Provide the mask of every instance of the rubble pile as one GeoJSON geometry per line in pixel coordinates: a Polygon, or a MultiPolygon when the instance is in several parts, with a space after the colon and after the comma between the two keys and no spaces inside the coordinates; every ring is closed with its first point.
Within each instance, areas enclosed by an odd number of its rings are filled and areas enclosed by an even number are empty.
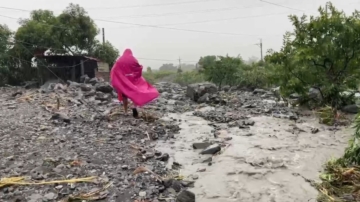
{"type": "MultiPolygon", "coordinates": [[[[0,190],[0,201],[58,201],[100,190],[96,199],[106,201],[133,201],[137,200],[156,201],[160,194],[164,197],[175,196],[185,188],[186,184],[176,180],[172,183],[164,183],[175,177],[174,172],[166,167],[169,155],[155,150],[156,140],[161,139],[172,139],[180,129],[177,121],[165,121],[158,119],[151,121],[140,119],[135,119],[129,114],[124,113],[115,93],[109,83],[96,79],[90,79],[85,77],[82,84],[70,81],[66,83],[48,82],[39,89],[14,87],[1,88],[0,141],[0,169],[1,177],[11,177],[26,176],[27,180],[31,182],[73,179],[88,177],[97,177],[93,183],[57,183],[45,185],[17,186],[9,186],[0,190]],[[176,194],[170,192],[168,188],[175,186],[176,194]],[[141,172],[135,173],[138,168],[147,168],[141,172]]],[[[158,101],[140,109],[140,113],[161,117],[163,113],[170,111],[179,112],[191,109],[190,104],[186,104],[185,90],[178,85],[158,84],[158,88],[162,93],[162,97],[158,101]]]]}

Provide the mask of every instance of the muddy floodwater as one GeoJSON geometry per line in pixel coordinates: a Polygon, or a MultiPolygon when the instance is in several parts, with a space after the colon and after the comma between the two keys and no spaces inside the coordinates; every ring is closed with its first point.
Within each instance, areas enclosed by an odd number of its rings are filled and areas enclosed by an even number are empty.
{"type": "Polygon", "coordinates": [[[214,137],[214,128],[212,123],[199,117],[194,116],[192,112],[181,114],[169,114],[164,119],[179,120],[181,130],[174,142],[162,141],[157,144],[158,150],[169,153],[172,161],[176,161],[182,165],[181,174],[189,180],[195,180],[195,186],[190,190],[196,193],[196,202],[231,202],[235,201],[260,202],[295,202],[316,201],[317,191],[310,183],[311,179],[317,181],[320,172],[324,163],[331,158],[342,155],[351,133],[350,127],[339,130],[332,130],[328,127],[318,124],[318,120],[314,116],[306,117],[299,123],[286,119],[281,119],[269,116],[261,116],[249,118],[256,123],[249,128],[241,129],[237,127],[230,128],[224,124],[217,128],[217,138],[214,137]],[[192,149],[192,143],[208,141],[221,142],[224,138],[228,140],[226,146],[222,148],[222,153],[212,157],[212,163],[208,160],[211,156],[199,155],[200,150],[192,149]],[[315,129],[319,129],[317,133],[311,133],[315,129]]]}

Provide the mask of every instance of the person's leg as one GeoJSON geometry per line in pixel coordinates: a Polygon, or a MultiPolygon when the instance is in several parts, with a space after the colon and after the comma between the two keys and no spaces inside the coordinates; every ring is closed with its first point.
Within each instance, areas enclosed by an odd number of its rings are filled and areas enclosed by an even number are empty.
{"type": "Polygon", "coordinates": [[[128,110],[128,99],[123,93],[122,95],[123,99],[123,103],[125,114],[127,114],[128,110]]]}
{"type": "Polygon", "coordinates": [[[138,112],[136,108],[137,107],[133,107],[132,109],[133,113],[133,117],[136,118],[140,117],[139,116],[138,112]]]}

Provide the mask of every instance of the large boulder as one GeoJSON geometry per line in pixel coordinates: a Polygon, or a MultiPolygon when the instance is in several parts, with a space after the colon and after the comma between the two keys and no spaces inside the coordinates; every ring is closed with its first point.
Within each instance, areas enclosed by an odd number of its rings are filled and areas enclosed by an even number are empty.
{"type": "Polygon", "coordinates": [[[207,93],[210,94],[216,93],[218,90],[215,84],[209,83],[197,83],[195,84],[191,84],[187,86],[186,95],[188,97],[192,100],[196,102],[198,101],[198,99],[207,93]]]}

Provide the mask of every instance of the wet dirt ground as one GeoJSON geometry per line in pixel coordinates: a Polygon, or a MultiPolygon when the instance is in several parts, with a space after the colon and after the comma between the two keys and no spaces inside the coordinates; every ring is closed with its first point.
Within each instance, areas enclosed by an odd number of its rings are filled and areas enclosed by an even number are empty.
{"type": "MultiPolygon", "coordinates": [[[[180,126],[181,130],[175,141],[170,142],[159,142],[157,146],[158,150],[169,153],[173,160],[183,165],[181,172],[187,179],[195,181],[195,186],[191,189],[196,195],[196,202],[231,202],[235,201],[262,202],[295,202],[316,201],[318,192],[310,183],[317,180],[324,163],[332,157],[336,157],[342,155],[351,131],[350,127],[339,130],[318,124],[318,119],[313,116],[304,117],[297,123],[291,120],[277,118],[269,116],[259,116],[249,118],[256,123],[249,128],[241,129],[237,127],[230,128],[224,124],[216,124],[218,137],[214,138],[214,124],[199,117],[194,116],[192,112],[181,114],[169,114],[164,119],[172,119],[181,120],[180,126]],[[200,150],[192,149],[192,143],[208,141],[222,142],[225,138],[227,146],[222,148],[222,154],[211,157],[213,163],[209,164],[209,156],[199,155],[200,150]],[[319,129],[315,135],[310,131],[319,129]]],[[[203,108],[202,111],[212,110],[210,108],[203,108]]]]}
{"type": "MultiPolygon", "coordinates": [[[[56,201],[103,189],[107,184],[112,186],[96,195],[100,201],[125,202],[141,201],[154,202],[166,200],[175,202],[186,188],[196,194],[196,202],[218,202],[239,201],[273,202],[316,201],[317,191],[311,185],[312,180],[317,180],[323,164],[331,158],[342,155],[352,129],[328,127],[318,124],[318,119],[312,115],[299,115],[294,111],[275,99],[272,93],[264,90],[244,91],[237,90],[226,94],[225,99],[216,91],[204,99],[206,103],[196,103],[188,98],[187,89],[176,84],[164,83],[157,86],[161,96],[157,101],[143,110],[159,114],[160,120],[133,119],[130,114],[125,115],[113,100],[112,87],[100,81],[94,85],[71,83],[67,86],[58,85],[44,92],[40,89],[6,88],[1,89],[0,100],[0,153],[4,158],[0,159],[1,177],[27,176],[32,181],[68,179],[96,176],[97,183],[57,184],[34,186],[11,186],[0,190],[0,201],[56,201]],[[201,149],[195,150],[192,145],[201,142],[211,142],[221,145],[221,152],[213,156],[200,155],[201,149]],[[170,176],[177,181],[170,184],[165,180],[157,180],[157,176],[170,176]],[[180,177],[169,175],[179,170],[174,165],[182,164],[180,177]],[[145,167],[151,171],[135,172],[139,167],[145,167]],[[65,116],[53,116],[61,114],[65,116]]],[[[195,202],[191,199],[184,202],[195,202]]]]}

